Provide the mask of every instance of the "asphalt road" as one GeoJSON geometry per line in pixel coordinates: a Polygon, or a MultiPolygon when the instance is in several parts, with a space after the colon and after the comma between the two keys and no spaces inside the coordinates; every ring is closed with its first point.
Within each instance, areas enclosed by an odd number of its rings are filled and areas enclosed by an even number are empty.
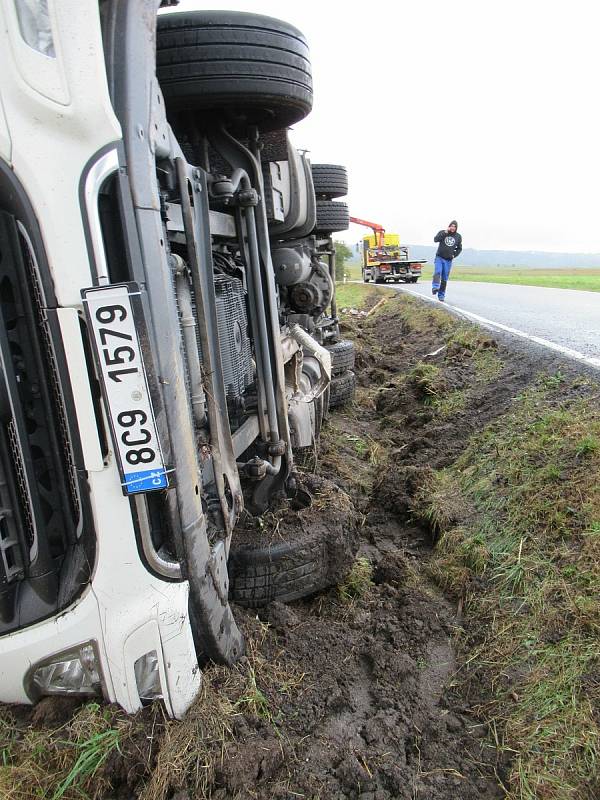
{"type": "MultiPolygon", "coordinates": [[[[600,369],[600,293],[575,290],[456,281],[450,280],[447,288],[445,305],[450,310],[463,315],[486,326],[529,340],[600,369]]],[[[440,302],[431,296],[431,286],[427,280],[414,285],[392,284],[394,288],[424,297],[441,306],[440,302]]]]}

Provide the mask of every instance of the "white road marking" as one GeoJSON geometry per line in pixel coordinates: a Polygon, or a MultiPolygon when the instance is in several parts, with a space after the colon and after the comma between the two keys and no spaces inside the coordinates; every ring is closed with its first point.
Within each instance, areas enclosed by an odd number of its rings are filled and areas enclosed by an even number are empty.
{"type": "Polygon", "coordinates": [[[534,336],[522,331],[488,319],[473,313],[447,303],[442,303],[436,298],[424,295],[412,289],[402,286],[397,286],[396,289],[406,292],[442,307],[445,306],[462,315],[472,319],[484,325],[496,328],[527,340],[538,344],[596,368],[600,368],[600,358],[596,358],[588,356],[580,352],[540,337],[534,336]]]}

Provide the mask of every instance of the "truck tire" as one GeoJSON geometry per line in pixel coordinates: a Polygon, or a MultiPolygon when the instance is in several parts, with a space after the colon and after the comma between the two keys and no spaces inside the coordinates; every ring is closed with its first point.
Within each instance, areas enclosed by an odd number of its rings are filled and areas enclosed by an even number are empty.
{"type": "Polygon", "coordinates": [[[354,372],[349,370],[339,375],[332,378],[330,385],[329,408],[337,408],[347,404],[353,401],[356,387],[356,378],[354,372]]]}
{"type": "Polygon", "coordinates": [[[311,71],[308,48],[305,38],[295,27],[283,21],[252,13],[228,11],[192,11],[182,13],[159,15],[157,19],[157,76],[169,111],[212,112],[235,128],[244,130],[249,124],[258,126],[263,131],[285,128],[304,118],[311,111],[313,96],[311,71]]]}
{"type": "Polygon", "coordinates": [[[330,233],[342,231],[348,229],[349,225],[349,213],[347,204],[343,202],[324,200],[317,200],[316,205],[316,220],[315,231],[318,233],[330,233]]]}
{"type": "Polygon", "coordinates": [[[346,168],[340,165],[324,164],[315,164],[311,165],[315,195],[319,198],[332,199],[345,196],[348,192],[348,178],[346,168]]]}
{"type": "Polygon", "coordinates": [[[328,564],[326,543],[314,537],[309,537],[301,542],[290,541],[259,548],[243,547],[231,551],[229,561],[230,599],[240,605],[254,608],[264,606],[273,601],[288,602],[308,596],[328,586],[328,564]]]}
{"type": "Polygon", "coordinates": [[[353,342],[349,340],[342,340],[325,348],[330,352],[332,360],[332,375],[335,376],[354,368],[355,360],[355,347],[353,342]]]}
{"type": "Polygon", "coordinates": [[[265,542],[265,535],[257,532],[255,541],[236,545],[234,533],[228,564],[230,600],[247,607],[262,607],[274,601],[288,602],[306,597],[339,582],[353,563],[359,542],[356,512],[348,496],[330,482],[314,476],[305,476],[303,487],[319,493],[320,488],[329,488],[329,509],[316,525],[310,510],[310,505],[306,506],[309,513],[299,517],[293,528],[287,528],[288,539],[265,542]]]}

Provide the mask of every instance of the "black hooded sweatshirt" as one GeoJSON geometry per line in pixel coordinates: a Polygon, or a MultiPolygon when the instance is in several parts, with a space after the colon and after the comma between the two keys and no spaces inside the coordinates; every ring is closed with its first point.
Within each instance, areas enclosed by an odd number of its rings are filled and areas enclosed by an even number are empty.
{"type": "Polygon", "coordinates": [[[447,232],[447,230],[442,230],[438,232],[434,238],[434,242],[439,243],[436,255],[447,260],[451,260],[459,255],[462,250],[462,236],[457,231],[453,234],[447,232]]]}

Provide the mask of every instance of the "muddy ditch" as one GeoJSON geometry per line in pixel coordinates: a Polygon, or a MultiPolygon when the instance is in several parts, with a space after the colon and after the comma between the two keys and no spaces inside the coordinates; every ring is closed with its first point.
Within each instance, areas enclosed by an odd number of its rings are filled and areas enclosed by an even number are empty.
{"type": "Polygon", "coordinates": [[[443,520],[427,516],[423,495],[439,471],[453,464],[465,451],[473,435],[498,418],[535,381],[540,365],[530,353],[510,348],[479,329],[409,298],[393,296],[368,317],[345,316],[345,334],[357,343],[357,402],[330,417],[314,469],[327,486],[336,485],[320,504],[317,480],[315,507],[274,516],[276,530],[339,527],[339,496],[357,540],[357,560],[339,585],[302,602],[273,603],[256,612],[239,607],[236,612],[249,642],[248,654],[235,669],[207,668],[201,695],[183,722],[167,721],[157,704],[132,719],[111,708],[44,700],[36,709],[0,708],[0,796],[8,798],[140,798],[150,800],[306,798],[310,800],[461,800],[510,796],[515,757],[497,744],[482,708],[488,689],[480,675],[477,691],[463,678],[470,640],[479,636],[464,607],[464,597],[436,582],[434,538],[464,519],[464,500],[445,495],[443,520]],[[90,739],[105,732],[106,749],[86,775],[80,772],[65,786],[90,739]]]}

